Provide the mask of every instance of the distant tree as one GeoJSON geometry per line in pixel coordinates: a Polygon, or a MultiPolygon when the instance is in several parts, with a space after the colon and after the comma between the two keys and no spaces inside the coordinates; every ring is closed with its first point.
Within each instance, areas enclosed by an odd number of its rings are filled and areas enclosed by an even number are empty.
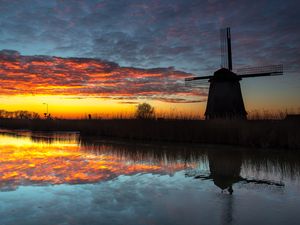
{"type": "Polygon", "coordinates": [[[135,118],[140,119],[153,119],[155,115],[154,114],[154,106],[153,108],[150,104],[146,103],[142,103],[138,105],[135,113],[135,118]]]}
{"type": "Polygon", "coordinates": [[[8,111],[0,109],[0,118],[4,118],[25,119],[40,119],[40,115],[39,114],[35,112],[31,112],[22,110],[14,111],[8,111]]]}
{"type": "Polygon", "coordinates": [[[5,110],[0,110],[0,118],[5,118],[6,112],[5,110]]]}
{"type": "Polygon", "coordinates": [[[19,111],[15,111],[15,118],[20,119],[31,119],[31,116],[29,112],[28,111],[20,110],[19,111]]]}
{"type": "Polygon", "coordinates": [[[40,119],[40,115],[38,113],[34,112],[32,112],[31,117],[31,119],[40,119]]]}

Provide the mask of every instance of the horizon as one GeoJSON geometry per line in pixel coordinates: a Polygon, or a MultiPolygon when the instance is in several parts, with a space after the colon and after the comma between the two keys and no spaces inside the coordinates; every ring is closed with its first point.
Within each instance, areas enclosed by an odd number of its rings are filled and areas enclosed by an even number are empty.
{"type": "Polygon", "coordinates": [[[284,76],[278,76],[243,79],[240,83],[245,105],[247,111],[299,111],[300,65],[299,23],[297,11],[299,7],[296,1],[291,0],[283,3],[278,1],[270,5],[266,0],[253,6],[250,2],[235,3],[236,13],[232,15],[230,10],[232,3],[210,1],[201,3],[181,0],[161,2],[154,0],[144,2],[134,1],[111,2],[90,0],[83,2],[50,2],[34,1],[30,4],[16,1],[0,2],[2,29],[0,37],[0,97],[1,101],[0,109],[11,111],[21,110],[32,111],[42,114],[46,111],[45,103],[49,106],[49,112],[56,117],[74,118],[89,114],[96,115],[105,115],[132,114],[139,103],[148,102],[161,114],[173,113],[203,117],[206,105],[209,82],[188,86],[184,85],[184,78],[191,76],[203,76],[212,75],[220,66],[220,52],[219,29],[229,25],[232,29],[233,70],[241,67],[280,64],[284,64],[284,76]],[[268,8],[268,13],[260,13],[264,7],[268,8]]]}

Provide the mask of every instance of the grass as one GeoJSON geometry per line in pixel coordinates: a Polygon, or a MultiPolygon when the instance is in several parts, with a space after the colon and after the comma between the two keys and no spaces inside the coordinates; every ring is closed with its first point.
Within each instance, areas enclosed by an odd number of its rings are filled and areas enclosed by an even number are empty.
{"type": "Polygon", "coordinates": [[[8,129],[28,129],[34,131],[79,131],[82,136],[95,136],[121,138],[133,140],[158,141],[178,142],[212,144],[220,144],[244,146],[250,147],[267,148],[300,149],[300,125],[299,121],[279,120],[216,120],[209,121],[186,119],[156,119],[148,120],[126,119],[109,119],[103,120],[99,119],[85,120],[43,120],[39,119],[35,120],[21,119],[0,119],[0,127],[8,129]]]}

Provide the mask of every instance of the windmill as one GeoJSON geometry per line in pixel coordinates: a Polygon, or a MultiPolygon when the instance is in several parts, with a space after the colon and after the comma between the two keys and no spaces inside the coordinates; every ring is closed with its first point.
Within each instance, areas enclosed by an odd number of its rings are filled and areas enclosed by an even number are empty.
{"type": "Polygon", "coordinates": [[[239,81],[245,78],[279,75],[283,75],[283,65],[275,65],[255,67],[249,67],[237,70],[236,73],[232,71],[232,61],[231,38],[230,28],[228,27],[221,30],[220,34],[221,46],[221,69],[215,71],[213,75],[208,76],[196,77],[190,77],[185,79],[186,82],[189,82],[197,80],[206,80],[210,83],[207,104],[205,114],[205,119],[214,119],[218,118],[235,119],[247,119],[247,112],[246,112],[243,100],[239,81]]]}

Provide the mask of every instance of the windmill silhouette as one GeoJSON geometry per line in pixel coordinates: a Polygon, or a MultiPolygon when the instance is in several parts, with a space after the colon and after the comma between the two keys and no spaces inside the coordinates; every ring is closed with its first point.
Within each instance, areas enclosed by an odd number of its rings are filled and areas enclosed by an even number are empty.
{"type": "Polygon", "coordinates": [[[275,65],[255,67],[249,67],[237,70],[236,73],[232,71],[232,61],[231,38],[230,28],[228,27],[221,30],[220,34],[221,46],[221,69],[215,71],[213,75],[208,76],[196,77],[190,77],[185,79],[186,83],[187,82],[198,80],[206,80],[210,83],[207,104],[205,114],[205,119],[214,119],[218,118],[235,119],[247,119],[247,112],[246,112],[243,100],[239,81],[245,78],[268,76],[279,75],[283,75],[283,65],[275,65]]]}

